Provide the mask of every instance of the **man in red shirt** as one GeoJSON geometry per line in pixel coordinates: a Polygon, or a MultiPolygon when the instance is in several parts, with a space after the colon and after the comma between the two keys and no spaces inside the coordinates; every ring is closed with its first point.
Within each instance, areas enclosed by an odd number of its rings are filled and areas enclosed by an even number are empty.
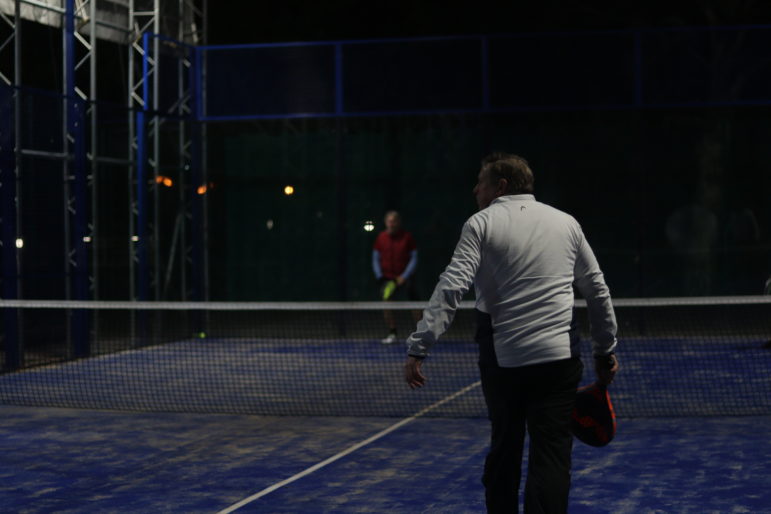
{"type": "MultiPolygon", "coordinates": [[[[373,272],[380,288],[380,296],[382,300],[387,301],[392,300],[396,294],[402,292],[406,295],[408,300],[417,300],[413,281],[411,279],[417,264],[417,249],[415,241],[411,234],[402,228],[401,217],[397,211],[388,211],[385,216],[385,223],[386,229],[378,235],[373,246],[372,259],[373,272]]],[[[389,335],[380,342],[386,344],[391,344],[397,341],[395,318],[392,311],[385,311],[384,315],[386,323],[389,329],[389,335]]]]}

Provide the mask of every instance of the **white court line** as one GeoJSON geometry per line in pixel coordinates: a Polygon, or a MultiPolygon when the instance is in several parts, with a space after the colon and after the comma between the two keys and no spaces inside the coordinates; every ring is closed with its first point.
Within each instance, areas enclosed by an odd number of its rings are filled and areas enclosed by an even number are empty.
{"type": "Polygon", "coordinates": [[[218,512],[217,514],[228,514],[272,492],[298,480],[336,461],[381,438],[424,415],[434,409],[481,385],[481,381],[477,381],[423,409],[415,414],[400,421],[365,440],[351,446],[335,455],[300,472],[291,477],[266,488],[218,512]]]}

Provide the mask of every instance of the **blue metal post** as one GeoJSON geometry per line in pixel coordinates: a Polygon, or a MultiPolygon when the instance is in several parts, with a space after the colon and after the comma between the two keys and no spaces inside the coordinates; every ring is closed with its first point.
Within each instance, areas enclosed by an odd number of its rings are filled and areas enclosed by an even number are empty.
{"type": "Polygon", "coordinates": [[[145,170],[146,166],[145,123],[145,110],[138,110],[136,114],[136,136],[137,140],[136,171],[136,203],[137,207],[136,242],[138,267],[137,282],[137,299],[141,301],[147,300],[149,287],[146,236],[146,187],[145,170]]]}
{"type": "MultiPolygon", "coordinates": [[[[65,18],[65,58],[66,68],[65,72],[66,82],[65,86],[67,111],[66,117],[68,140],[65,144],[71,157],[69,178],[73,203],[73,220],[70,244],[74,250],[74,257],[70,264],[71,276],[69,277],[73,299],[80,300],[87,300],[89,295],[88,254],[86,238],[88,231],[87,215],[89,207],[87,191],[87,180],[85,138],[85,105],[77,98],[75,86],[75,9],[74,0],[67,0],[65,18]]],[[[90,355],[89,326],[89,317],[86,310],[77,309],[72,312],[71,334],[73,347],[72,352],[74,357],[84,357],[90,355]]]]}
{"type": "MultiPolygon", "coordinates": [[[[16,244],[17,235],[16,230],[17,223],[16,200],[16,169],[14,117],[14,89],[0,82],[0,220],[0,239],[2,243],[2,253],[0,257],[2,264],[2,298],[7,299],[17,299],[19,294],[18,287],[18,258],[16,244]]],[[[4,369],[14,370],[22,367],[22,355],[21,340],[19,336],[19,321],[17,309],[3,309],[3,321],[5,361],[4,369]]]]}
{"type": "Polygon", "coordinates": [[[635,105],[637,107],[642,107],[643,103],[643,82],[642,71],[643,65],[642,58],[642,34],[639,30],[634,32],[634,83],[635,105]]]}
{"type": "Polygon", "coordinates": [[[335,104],[336,126],[336,165],[338,204],[338,282],[339,286],[338,297],[339,301],[345,301],[348,295],[347,232],[347,180],[344,161],[344,123],[342,117],[344,113],[343,66],[342,44],[338,43],[335,46],[335,104]]]}
{"type": "Polygon", "coordinates": [[[344,97],[343,74],[343,59],[342,44],[338,43],[335,46],[335,113],[338,117],[344,114],[344,97]]]}
{"type": "MultiPolygon", "coordinates": [[[[73,184],[74,210],[73,236],[74,240],[74,266],[72,279],[72,290],[73,298],[77,300],[90,300],[88,249],[86,238],[88,234],[88,214],[89,205],[87,187],[87,170],[85,136],[85,104],[70,97],[71,112],[68,117],[70,126],[69,132],[74,138],[72,149],[73,154],[74,178],[73,184]]],[[[73,312],[72,334],[73,348],[73,357],[84,357],[90,355],[90,342],[89,331],[90,323],[89,314],[87,310],[78,309],[73,312]]]]}
{"type": "Polygon", "coordinates": [[[149,297],[149,272],[147,236],[147,196],[146,171],[147,160],[146,137],[146,115],[147,107],[150,101],[149,74],[149,64],[148,60],[150,51],[149,33],[143,33],[143,58],[142,62],[143,82],[143,108],[136,113],[137,154],[136,158],[137,180],[136,186],[137,214],[137,251],[138,269],[137,300],[146,301],[149,297]]]}
{"type": "Polygon", "coordinates": [[[490,108],[489,73],[489,39],[486,35],[480,38],[481,64],[481,79],[482,107],[483,111],[488,112],[490,108]]]}
{"type": "Polygon", "coordinates": [[[191,84],[193,99],[195,109],[193,111],[196,115],[195,117],[197,122],[201,121],[205,112],[203,88],[203,83],[204,73],[202,51],[205,50],[199,47],[193,48],[194,54],[194,59],[191,68],[192,77],[191,84]]]}
{"type": "Polygon", "coordinates": [[[194,113],[187,121],[190,127],[190,185],[189,190],[191,210],[191,233],[192,249],[191,262],[192,284],[192,300],[201,301],[205,300],[204,283],[205,270],[204,249],[205,230],[204,209],[205,194],[198,194],[197,188],[205,183],[201,158],[201,141],[200,126],[196,115],[200,112],[199,69],[200,61],[198,49],[193,49],[195,58],[191,60],[191,66],[189,70],[190,96],[191,105],[190,112],[194,113]]]}

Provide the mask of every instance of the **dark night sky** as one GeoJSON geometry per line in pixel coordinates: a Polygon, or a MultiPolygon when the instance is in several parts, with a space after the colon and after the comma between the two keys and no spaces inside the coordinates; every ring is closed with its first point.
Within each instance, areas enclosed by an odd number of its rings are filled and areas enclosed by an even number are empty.
{"type": "Polygon", "coordinates": [[[261,1],[209,0],[209,44],[253,43],[284,41],[306,41],[348,39],[545,31],[554,30],[595,30],[646,27],[771,24],[771,2],[764,0],[674,0],[667,1],[533,0],[525,1],[479,0],[467,2],[406,0],[375,1],[357,0],[271,0],[261,1]]]}

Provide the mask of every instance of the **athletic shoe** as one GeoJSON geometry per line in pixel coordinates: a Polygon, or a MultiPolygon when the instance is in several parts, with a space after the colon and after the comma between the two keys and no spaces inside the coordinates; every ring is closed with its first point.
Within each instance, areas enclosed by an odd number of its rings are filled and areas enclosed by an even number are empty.
{"type": "Polygon", "coordinates": [[[388,345],[393,344],[397,342],[397,338],[396,334],[392,333],[390,333],[387,337],[381,340],[381,343],[384,344],[388,345]]]}

